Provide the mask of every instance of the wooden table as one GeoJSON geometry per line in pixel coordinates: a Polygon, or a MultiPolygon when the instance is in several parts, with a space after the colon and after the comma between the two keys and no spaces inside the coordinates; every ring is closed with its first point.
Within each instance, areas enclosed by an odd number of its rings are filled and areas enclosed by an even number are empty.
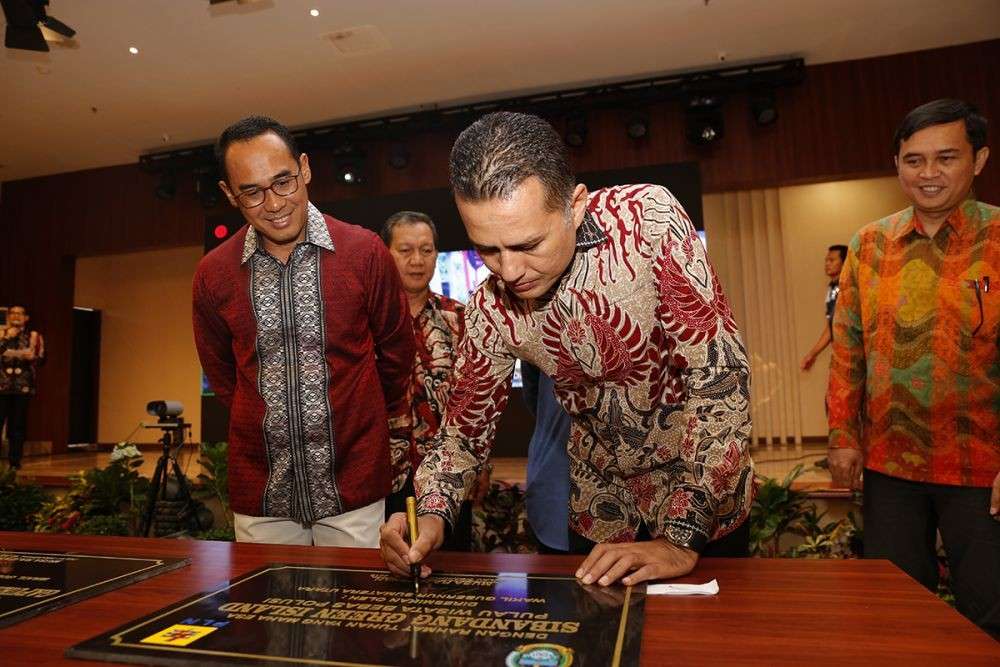
{"type": "MultiPolygon", "coordinates": [[[[909,667],[916,665],[1000,665],[1000,644],[886,561],[830,560],[706,559],[699,564],[693,576],[678,581],[698,583],[717,578],[722,592],[714,597],[679,597],[651,596],[647,598],[641,664],[660,667],[666,664],[784,665],[855,664],[909,667]]],[[[0,665],[94,665],[62,657],[65,648],[199,592],[209,590],[231,578],[265,564],[277,562],[365,567],[382,566],[377,550],[363,550],[137,538],[90,537],[0,532],[0,548],[73,551],[126,556],[187,556],[193,560],[190,566],[53,611],[0,630],[0,665]]],[[[454,571],[520,571],[541,574],[569,574],[579,565],[580,557],[485,554],[436,554],[432,562],[436,569],[454,571]]]]}

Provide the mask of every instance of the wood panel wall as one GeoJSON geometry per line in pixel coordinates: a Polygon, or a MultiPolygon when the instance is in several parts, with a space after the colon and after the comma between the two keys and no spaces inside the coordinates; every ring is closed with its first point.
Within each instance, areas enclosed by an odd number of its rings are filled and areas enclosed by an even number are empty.
{"type": "MultiPolygon", "coordinates": [[[[778,92],[779,122],[769,127],[754,126],[744,98],[736,96],[727,102],[725,139],[703,150],[685,144],[682,112],[676,104],[660,104],[647,109],[651,128],[646,138],[636,143],[625,136],[624,122],[633,109],[608,110],[590,115],[587,145],[571,153],[579,172],[698,160],[701,166],[703,187],[709,192],[762,187],[892,173],[891,137],[901,117],[913,106],[938,97],[958,97],[974,102],[993,123],[993,145],[999,151],[978,181],[979,198],[1000,204],[1000,148],[995,140],[1000,117],[1000,39],[968,45],[808,67],[804,84],[778,92]]],[[[135,164],[3,183],[0,207],[0,303],[26,302],[31,311],[34,325],[46,335],[50,360],[40,375],[40,391],[31,408],[29,440],[52,440],[56,452],[65,450],[69,394],[71,319],[75,257],[201,244],[206,213],[197,202],[192,181],[181,179],[175,199],[166,202],[153,197],[155,177],[141,172],[135,164]]],[[[311,156],[314,172],[311,199],[325,201],[442,187],[447,184],[447,156],[455,134],[441,131],[407,138],[412,163],[403,171],[394,170],[387,165],[388,145],[365,145],[370,165],[366,184],[353,189],[334,183],[332,161],[322,153],[311,156]]],[[[176,327],[190,327],[190,312],[177,312],[176,327]]]]}

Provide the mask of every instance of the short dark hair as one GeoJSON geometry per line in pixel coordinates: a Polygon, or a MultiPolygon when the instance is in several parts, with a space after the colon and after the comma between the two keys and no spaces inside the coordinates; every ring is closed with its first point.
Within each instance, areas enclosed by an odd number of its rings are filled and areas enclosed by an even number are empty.
{"type": "Polygon", "coordinates": [[[898,155],[902,142],[907,140],[915,133],[930,126],[964,120],[967,138],[973,149],[973,155],[986,145],[988,122],[975,107],[963,101],[954,99],[938,99],[919,106],[909,112],[903,120],[894,137],[894,155],[898,155]]]}
{"type": "Polygon", "coordinates": [[[510,112],[495,112],[482,117],[462,132],[452,148],[449,166],[451,185],[456,198],[474,202],[497,198],[506,199],[524,181],[533,176],[539,178],[546,189],[546,203],[551,211],[568,205],[575,183],[575,178],[570,168],[566,149],[562,138],[548,122],[535,115],[510,112]]]}
{"type": "Polygon", "coordinates": [[[840,244],[831,245],[828,249],[828,253],[829,252],[835,251],[839,253],[841,261],[845,261],[848,253],[848,246],[840,244]]]}
{"type": "Polygon", "coordinates": [[[408,211],[404,210],[395,213],[389,216],[381,228],[380,235],[387,247],[391,245],[393,231],[396,226],[403,224],[426,224],[431,229],[434,244],[436,249],[438,246],[439,236],[435,225],[431,217],[425,213],[413,211],[408,211]]]}
{"type": "Polygon", "coordinates": [[[239,141],[248,141],[269,132],[275,133],[285,144],[293,158],[298,161],[301,154],[294,138],[288,128],[271,118],[258,115],[251,115],[240,120],[226,128],[220,135],[214,147],[214,153],[220,172],[228,181],[228,175],[226,171],[225,156],[229,146],[233,143],[239,141]]]}

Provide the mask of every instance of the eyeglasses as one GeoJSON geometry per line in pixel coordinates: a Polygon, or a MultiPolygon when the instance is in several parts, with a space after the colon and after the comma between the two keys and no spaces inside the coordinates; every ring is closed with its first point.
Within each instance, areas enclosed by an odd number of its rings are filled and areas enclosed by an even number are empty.
{"type": "Polygon", "coordinates": [[[286,197],[295,193],[298,189],[298,178],[302,172],[275,179],[270,186],[251,190],[244,191],[236,195],[236,199],[243,208],[253,208],[262,205],[266,198],[266,191],[271,190],[276,196],[286,197]]]}

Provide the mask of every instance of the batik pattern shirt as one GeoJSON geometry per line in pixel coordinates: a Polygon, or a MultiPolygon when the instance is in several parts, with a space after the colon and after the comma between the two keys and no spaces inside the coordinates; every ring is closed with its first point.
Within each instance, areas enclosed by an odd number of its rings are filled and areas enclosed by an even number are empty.
{"type": "Polygon", "coordinates": [[[394,490],[400,489],[412,470],[418,466],[435,439],[450,392],[451,378],[458,349],[458,343],[464,332],[464,304],[448,297],[431,292],[425,306],[413,319],[414,338],[416,346],[416,357],[406,398],[411,411],[412,437],[406,440],[392,440],[397,451],[393,451],[394,471],[394,490]]]}
{"type": "Polygon", "coordinates": [[[335,250],[321,213],[309,203],[305,241],[297,245],[284,265],[262,249],[252,226],[247,230],[242,261],[250,268],[251,304],[257,320],[258,386],[266,408],[263,433],[271,470],[264,496],[265,516],[287,516],[307,523],[343,512],[334,474],[334,426],[327,398],[328,371],[324,356],[323,303],[319,270],[319,252],[335,250]]]}
{"type": "Polygon", "coordinates": [[[903,479],[949,485],[990,486],[1000,469],[1000,208],[968,200],[951,214],[932,238],[925,235],[911,207],[864,227],[852,240],[842,276],[834,326],[833,351],[829,389],[830,447],[863,450],[866,468],[903,479]]]}
{"type": "Polygon", "coordinates": [[[490,276],[472,296],[466,310],[466,334],[461,344],[454,383],[436,446],[427,455],[416,476],[420,513],[436,513],[450,522],[486,457],[508,394],[515,358],[525,359],[553,379],[558,400],[573,418],[568,449],[571,477],[570,528],[596,542],[633,541],[644,523],[651,535],[701,551],[707,541],[737,528],[747,517],[752,497],[752,468],[748,451],[750,433],[749,374],[745,350],[718,280],[689,219],[679,202],[663,187],[648,185],[612,187],[591,193],[585,218],[577,233],[577,252],[562,277],[545,298],[528,303],[512,296],[498,275],[490,276]]]}
{"type": "Polygon", "coordinates": [[[5,327],[0,327],[0,394],[12,395],[36,395],[36,366],[43,362],[45,358],[39,353],[42,349],[41,338],[39,334],[22,330],[18,335],[11,338],[3,338],[5,327]],[[35,359],[30,360],[20,356],[34,347],[35,359]],[[4,355],[8,351],[16,354],[4,355]]]}

